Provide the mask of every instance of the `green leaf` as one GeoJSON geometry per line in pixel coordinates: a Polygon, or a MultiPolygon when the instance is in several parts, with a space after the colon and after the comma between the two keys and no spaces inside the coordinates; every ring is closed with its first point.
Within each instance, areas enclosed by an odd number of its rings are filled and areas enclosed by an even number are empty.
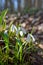
{"type": "Polygon", "coordinates": [[[6,44],[7,43],[8,44],[9,43],[9,39],[8,35],[3,33],[2,36],[5,43],[6,44]]]}
{"type": "Polygon", "coordinates": [[[6,10],[5,10],[1,13],[0,20],[0,32],[4,31],[6,28],[6,23],[4,19],[7,13],[8,9],[6,10]],[[3,21],[4,21],[4,22],[3,23],[3,21]]]}
{"type": "Polygon", "coordinates": [[[2,12],[0,18],[0,24],[2,24],[2,22],[6,15],[8,11],[8,9],[3,11],[2,12]]]}

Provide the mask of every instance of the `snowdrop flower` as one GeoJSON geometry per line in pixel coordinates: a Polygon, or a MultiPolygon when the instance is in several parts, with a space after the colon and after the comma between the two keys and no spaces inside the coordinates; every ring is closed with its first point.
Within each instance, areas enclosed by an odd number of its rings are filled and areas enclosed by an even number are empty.
{"type": "Polygon", "coordinates": [[[28,42],[30,42],[31,36],[30,38],[30,34],[28,34],[26,40],[28,42]]]}
{"type": "Polygon", "coordinates": [[[16,32],[16,35],[18,35],[20,31],[19,28],[16,32]]]}
{"type": "Polygon", "coordinates": [[[26,39],[27,43],[28,41],[29,43],[32,38],[32,42],[35,42],[35,38],[32,36],[34,35],[28,34],[26,39]]]}
{"type": "Polygon", "coordinates": [[[22,30],[25,35],[26,33],[26,31],[22,26],[21,29],[22,30]]]}
{"type": "Polygon", "coordinates": [[[30,34],[30,35],[32,39],[34,43],[35,41],[35,40],[34,36],[30,34]]]}
{"type": "Polygon", "coordinates": [[[17,32],[16,30],[16,34],[21,33],[23,33],[19,35],[23,36],[21,35],[24,34],[26,34],[26,30],[22,27],[18,27],[17,32]]]}
{"type": "Polygon", "coordinates": [[[16,32],[16,35],[18,35],[20,31],[20,27],[19,26],[16,32]]]}
{"type": "Polygon", "coordinates": [[[6,30],[5,29],[4,34],[7,34],[8,30],[6,30]]]}
{"type": "Polygon", "coordinates": [[[20,36],[23,36],[23,32],[21,30],[20,32],[20,36]]]}
{"type": "Polygon", "coordinates": [[[12,25],[11,27],[11,31],[14,32],[16,30],[17,32],[17,29],[15,25],[12,25]]]}

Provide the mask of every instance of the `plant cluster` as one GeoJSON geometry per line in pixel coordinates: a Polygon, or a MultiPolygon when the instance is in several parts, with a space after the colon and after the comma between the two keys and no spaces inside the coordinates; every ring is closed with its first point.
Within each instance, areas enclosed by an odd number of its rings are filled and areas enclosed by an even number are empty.
{"type": "Polygon", "coordinates": [[[32,53],[36,50],[33,49],[35,48],[33,43],[34,43],[35,40],[33,36],[30,34],[29,33],[27,34],[26,30],[22,27],[20,26],[22,25],[18,25],[16,26],[12,23],[14,22],[10,22],[9,27],[8,25],[8,29],[7,27],[5,17],[8,10],[4,10],[1,14],[0,19],[0,65],[13,65],[11,64],[16,65],[28,65],[32,63],[30,63],[30,59],[31,53],[32,53]]]}

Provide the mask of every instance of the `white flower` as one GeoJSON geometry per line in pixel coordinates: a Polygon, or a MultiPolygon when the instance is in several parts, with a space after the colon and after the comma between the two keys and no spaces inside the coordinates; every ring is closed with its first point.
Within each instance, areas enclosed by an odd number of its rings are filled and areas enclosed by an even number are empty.
{"type": "Polygon", "coordinates": [[[35,41],[35,40],[34,36],[30,34],[30,35],[32,39],[34,43],[35,41]]]}
{"type": "Polygon", "coordinates": [[[26,40],[28,42],[30,42],[31,36],[30,38],[30,34],[28,34],[26,40]]]}
{"type": "Polygon", "coordinates": [[[8,30],[6,30],[5,29],[4,34],[7,34],[8,30]]]}
{"type": "Polygon", "coordinates": [[[21,32],[22,30],[24,34],[26,34],[26,30],[22,27],[21,28],[21,32]]]}
{"type": "Polygon", "coordinates": [[[20,32],[20,36],[23,36],[23,32],[21,30],[20,32]]]}
{"type": "Polygon", "coordinates": [[[28,41],[29,43],[32,38],[32,42],[35,42],[35,38],[32,36],[34,35],[28,34],[26,39],[27,43],[28,41]]]}
{"type": "Polygon", "coordinates": [[[11,31],[14,32],[16,30],[17,32],[17,29],[15,25],[12,25],[11,27],[11,31]]]}
{"type": "Polygon", "coordinates": [[[18,35],[20,31],[19,28],[16,32],[16,35],[18,35]]]}

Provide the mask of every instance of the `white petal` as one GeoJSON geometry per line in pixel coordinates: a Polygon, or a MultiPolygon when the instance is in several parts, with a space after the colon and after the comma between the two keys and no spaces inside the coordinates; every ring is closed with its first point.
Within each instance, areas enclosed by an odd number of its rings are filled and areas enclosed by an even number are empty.
{"type": "Polygon", "coordinates": [[[21,29],[22,30],[25,35],[26,33],[26,31],[22,26],[21,29]]]}
{"type": "Polygon", "coordinates": [[[16,30],[17,32],[17,29],[15,25],[12,25],[11,27],[11,31],[14,32],[16,30]]]}
{"type": "Polygon", "coordinates": [[[35,42],[35,40],[34,36],[30,34],[30,35],[32,38],[33,42],[35,42]]]}
{"type": "Polygon", "coordinates": [[[21,30],[20,32],[20,36],[23,36],[23,32],[21,30]]]}
{"type": "Polygon", "coordinates": [[[5,29],[4,34],[7,34],[8,30],[6,30],[5,29]]]}
{"type": "Polygon", "coordinates": [[[29,42],[30,42],[31,38],[33,43],[34,41],[35,43],[35,39],[33,35],[29,34],[28,33],[26,41],[29,42]]]}
{"type": "Polygon", "coordinates": [[[30,42],[31,39],[30,34],[28,34],[26,40],[28,42],[30,42]]]}

